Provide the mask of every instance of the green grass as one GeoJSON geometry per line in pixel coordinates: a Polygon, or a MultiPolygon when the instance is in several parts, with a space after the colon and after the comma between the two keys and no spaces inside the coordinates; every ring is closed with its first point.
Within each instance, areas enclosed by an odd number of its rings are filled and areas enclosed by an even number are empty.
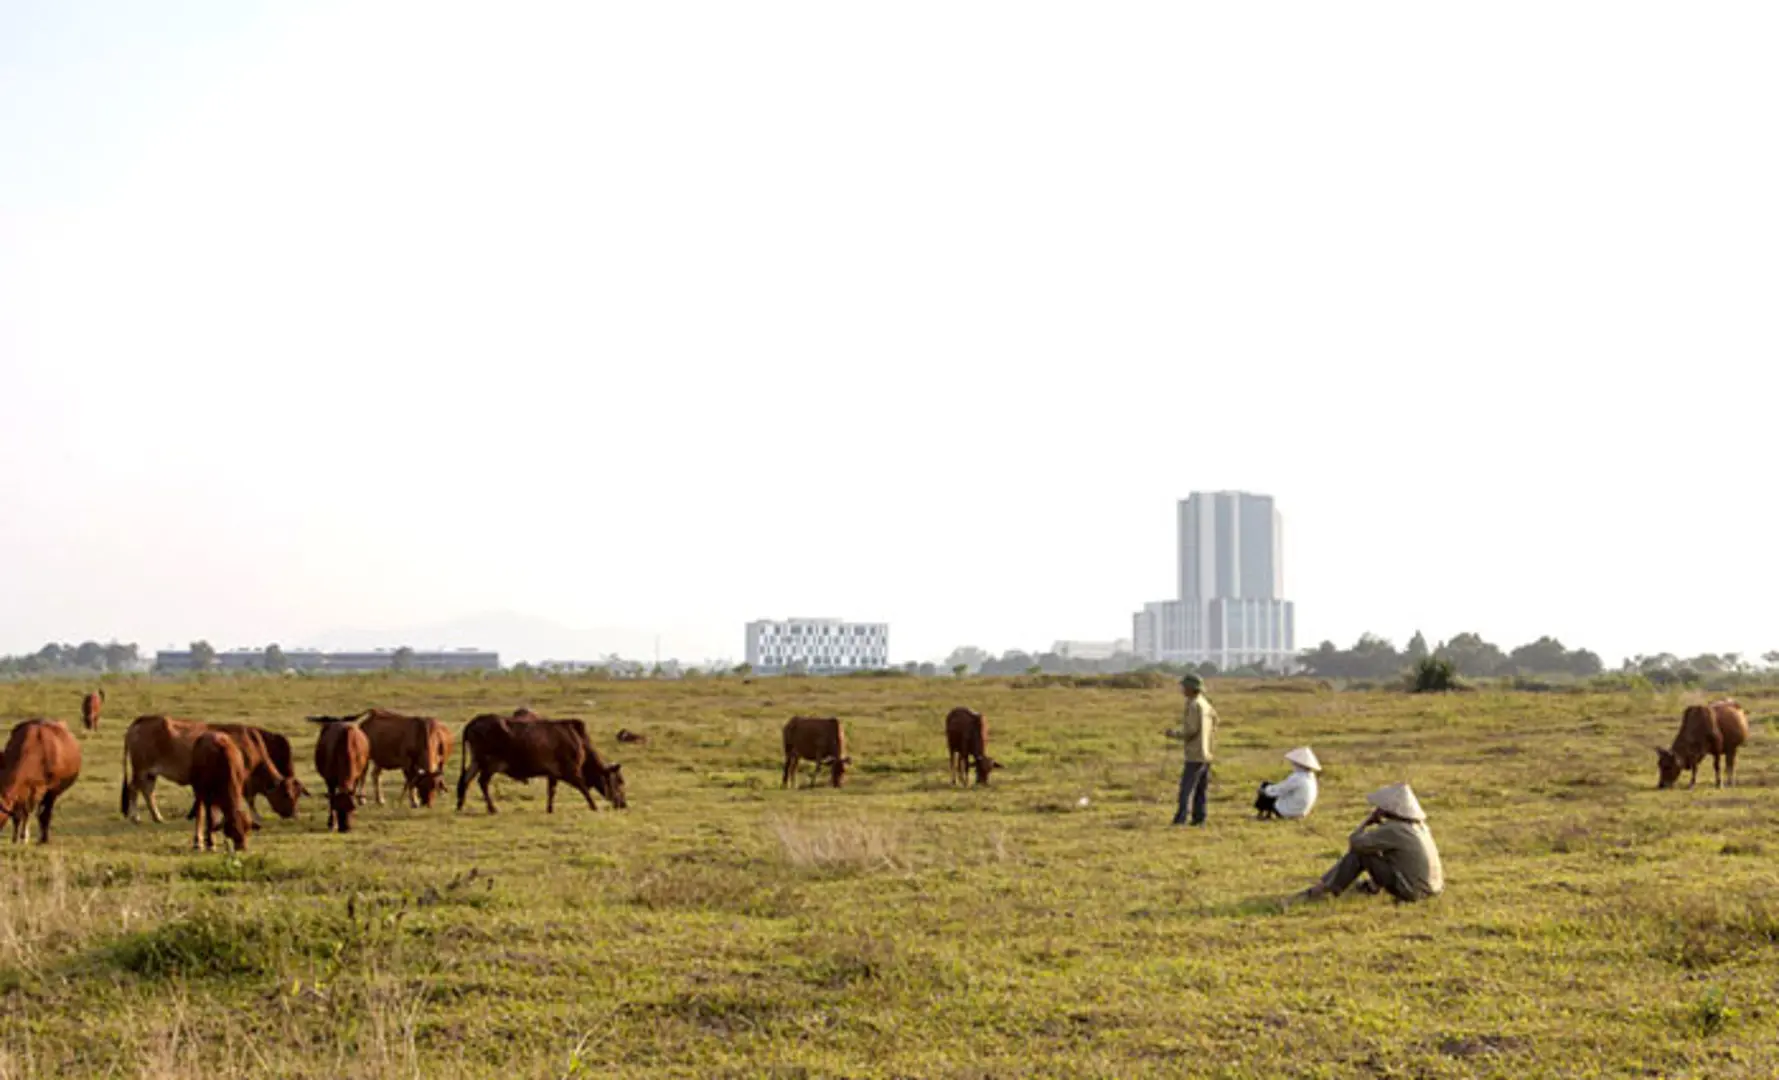
{"type": "MultiPolygon", "coordinates": [[[[1177,692],[951,678],[641,682],[502,677],[113,681],[102,732],[82,736],[86,769],[59,809],[55,845],[0,850],[0,1076],[925,1077],[1779,1075],[1779,759],[1767,749],[1779,696],[1742,698],[1758,721],[1735,788],[1657,792],[1653,745],[1671,740],[1682,699],[1669,695],[1336,693],[1212,682],[1223,725],[1208,830],[1169,828],[1179,768],[1177,692]],[[458,726],[476,712],[528,704],[550,715],[585,717],[604,753],[624,763],[632,808],[591,814],[572,794],[545,816],[542,785],[498,781],[501,811],[366,806],[349,837],[327,834],[323,800],[308,798],[295,822],[267,817],[246,855],[190,853],[184,789],[163,787],[167,825],[130,825],[117,814],[122,729],[139,712],[259,723],[293,735],[302,776],[314,790],[311,714],[375,706],[431,712],[458,726]],[[1359,896],[1286,910],[1277,901],[1322,873],[1366,810],[1363,793],[1398,778],[1414,783],[1446,859],[1447,895],[1415,907],[1359,896]],[[844,789],[779,790],[779,725],[793,713],[842,716],[858,768],[844,789]],[[1307,822],[1255,822],[1249,806],[1256,781],[1284,775],[1283,751],[1310,743],[1326,765],[1318,811],[1307,822]],[[983,710],[1001,769],[989,789],[959,790],[947,783],[942,717],[956,703],[983,710]],[[616,744],[621,726],[647,734],[644,747],[616,744]]],[[[78,717],[76,684],[0,683],[0,718],[78,717]]]]}

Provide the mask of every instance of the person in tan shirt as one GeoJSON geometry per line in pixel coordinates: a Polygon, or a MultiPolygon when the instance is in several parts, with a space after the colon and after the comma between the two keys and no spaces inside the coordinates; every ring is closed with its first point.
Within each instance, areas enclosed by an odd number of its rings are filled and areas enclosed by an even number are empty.
{"type": "Polygon", "coordinates": [[[1374,810],[1349,838],[1348,852],[1317,883],[1291,900],[1298,901],[1338,895],[1364,875],[1370,879],[1359,886],[1366,893],[1387,892],[1401,902],[1412,902],[1439,895],[1444,889],[1443,871],[1438,851],[1417,798],[1406,783],[1397,783],[1366,796],[1374,810]]]}
{"type": "Polygon", "coordinates": [[[1185,758],[1179,794],[1178,810],[1171,824],[1201,826],[1205,824],[1209,772],[1214,753],[1217,713],[1205,695],[1203,681],[1197,674],[1188,674],[1181,679],[1182,691],[1186,699],[1185,715],[1181,735],[1185,743],[1185,758]]]}

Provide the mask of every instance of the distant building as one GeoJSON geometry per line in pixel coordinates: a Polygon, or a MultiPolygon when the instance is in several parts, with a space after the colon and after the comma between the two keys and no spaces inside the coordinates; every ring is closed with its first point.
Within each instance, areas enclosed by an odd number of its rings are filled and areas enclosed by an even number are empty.
{"type": "Polygon", "coordinates": [[[1294,604],[1284,598],[1282,520],[1271,497],[1240,492],[1195,493],[1178,504],[1177,599],[1149,603],[1133,617],[1133,646],[1137,654],[1151,661],[1194,664],[1213,663],[1222,669],[1254,665],[1286,670],[1296,661],[1294,604]]]}
{"type": "Polygon", "coordinates": [[[1064,658],[1094,661],[1107,660],[1117,655],[1128,654],[1133,651],[1133,642],[1127,638],[1111,641],[1058,641],[1053,644],[1050,651],[1056,655],[1064,658]]]}
{"type": "Polygon", "coordinates": [[[888,625],[881,623],[851,623],[831,618],[794,618],[782,621],[760,620],[746,624],[745,660],[756,673],[779,674],[794,668],[813,674],[839,674],[853,671],[882,669],[888,667],[888,625]]]}
{"type": "MultiPolygon", "coordinates": [[[[283,649],[284,666],[290,669],[323,673],[345,673],[388,670],[395,666],[396,649],[326,652],[315,650],[283,649]]],[[[419,672],[499,670],[498,652],[464,648],[455,650],[411,651],[407,658],[406,669],[419,672]]],[[[260,649],[234,649],[216,654],[215,669],[225,671],[258,670],[264,668],[265,652],[260,649]]],[[[195,667],[190,650],[160,650],[155,654],[154,669],[163,672],[192,671],[195,667]]]]}

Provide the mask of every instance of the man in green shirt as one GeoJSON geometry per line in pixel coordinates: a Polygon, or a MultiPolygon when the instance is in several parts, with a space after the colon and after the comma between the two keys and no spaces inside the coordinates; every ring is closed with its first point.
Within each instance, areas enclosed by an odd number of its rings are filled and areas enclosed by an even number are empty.
{"type": "Polygon", "coordinates": [[[1439,855],[1420,803],[1406,783],[1397,783],[1366,796],[1374,810],[1350,837],[1347,854],[1316,884],[1292,900],[1311,900],[1340,894],[1363,874],[1370,879],[1359,887],[1367,893],[1388,892],[1399,901],[1411,902],[1439,895],[1444,889],[1443,871],[1439,855]]]}
{"type": "Polygon", "coordinates": [[[1181,683],[1186,702],[1182,736],[1185,742],[1185,758],[1179,794],[1178,808],[1172,824],[1176,826],[1186,825],[1201,826],[1205,824],[1208,782],[1214,748],[1217,714],[1203,691],[1203,681],[1197,674],[1188,674],[1182,678],[1181,683]]]}

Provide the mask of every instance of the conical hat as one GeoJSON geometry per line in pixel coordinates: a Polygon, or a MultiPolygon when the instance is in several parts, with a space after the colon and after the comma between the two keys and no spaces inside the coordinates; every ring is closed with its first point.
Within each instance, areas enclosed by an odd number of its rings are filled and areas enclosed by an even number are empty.
{"type": "Polygon", "coordinates": [[[1285,760],[1293,764],[1312,771],[1321,771],[1321,767],[1317,758],[1312,749],[1306,746],[1292,749],[1284,755],[1285,760]]]}
{"type": "Polygon", "coordinates": [[[1367,796],[1367,801],[1372,805],[1395,817],[1417,822],[1426,820],[1426,816],[1419,802],[1407,783],[1397,783],[1375,791],[1367,796]]]}

